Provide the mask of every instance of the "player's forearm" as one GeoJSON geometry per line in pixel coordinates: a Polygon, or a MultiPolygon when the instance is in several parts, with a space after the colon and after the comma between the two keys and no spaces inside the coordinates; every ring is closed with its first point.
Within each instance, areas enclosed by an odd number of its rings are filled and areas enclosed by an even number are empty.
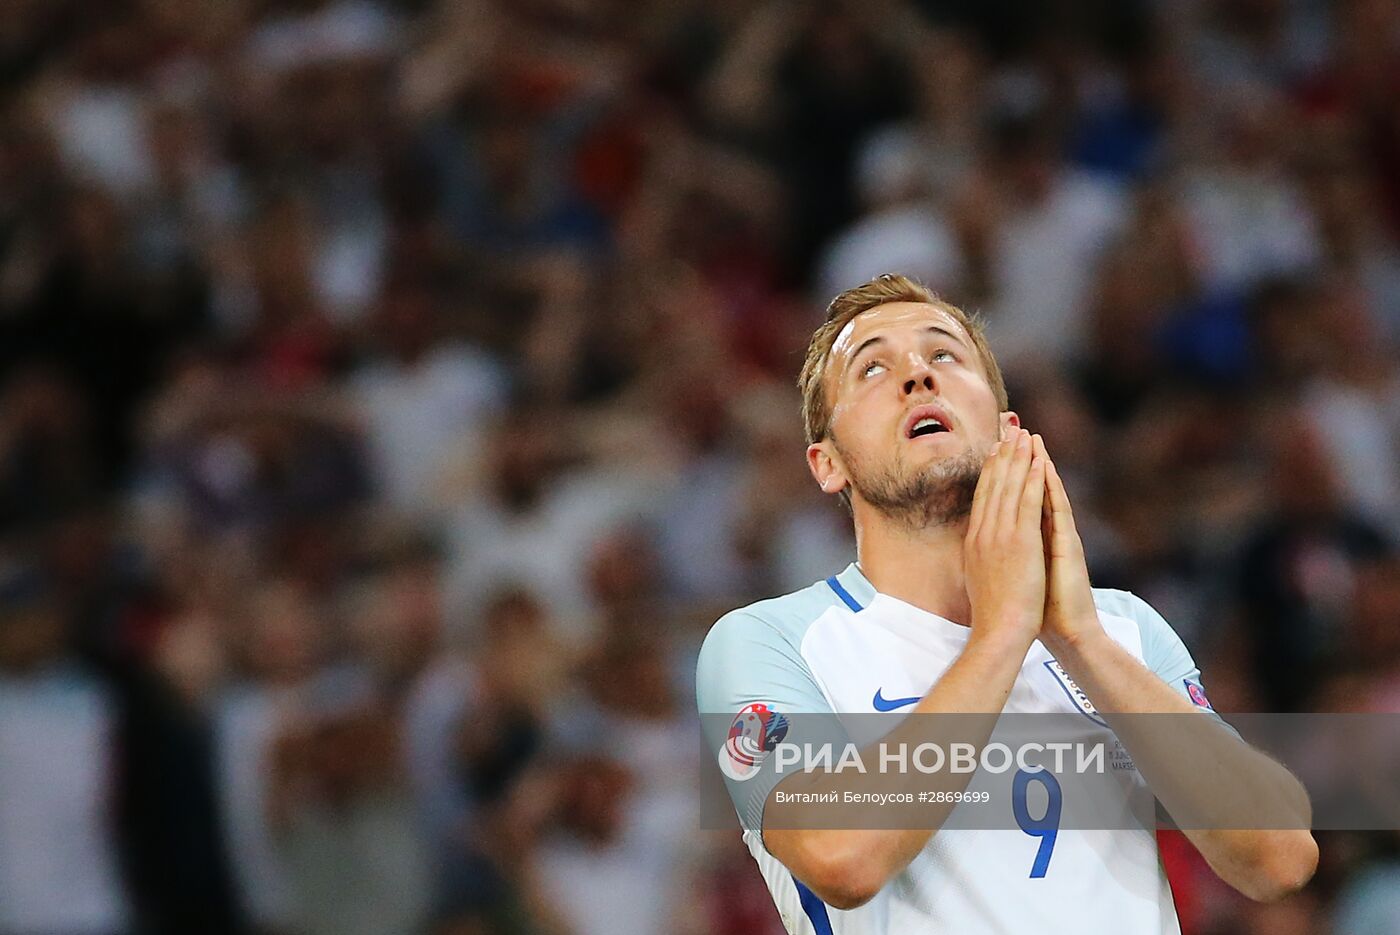
{"type": "MultiPolygon", "coordinates": [[[[800,773],[780,783],[764,808],[764,846],[822,899],[838,908],[853,908],[869,900],[914,859],[956,806],[954,794],[965,790],[972,773],[911,771],[884,776],[890,783],[880,787],[882,791],[932,795],[933,802],[921,807],[919,829],[818,829],[790,827],[803,822],[803,814],[776,802],[776,792],[841,792],[842,778],[823,772],[800,773]]],[[[887,748],[932,743],[946,749],[953,743],[970,743],[979,751],[988,741],[1029,647],[1016,638],[973,637],[959,657],[910,712],[917,715],[959,715],[944,719],[929,717],[908,717],[876,743],[861,751],[863,761],[878,761],[877,743],[887,748]]]]}
{"type": "Polygon", "coordinates": [[[1285,767],[1248,745],[1190,703],[1106,634],[1072,645],[1050,645],[1052,653],[1108,721],[1153,792],[1221,878],[1249,897],[1268,900],[1285,895],[1306,883],[1316,866],[1317,848],[1308,830],[1312,813],[1305,788],[1285,767]]]}

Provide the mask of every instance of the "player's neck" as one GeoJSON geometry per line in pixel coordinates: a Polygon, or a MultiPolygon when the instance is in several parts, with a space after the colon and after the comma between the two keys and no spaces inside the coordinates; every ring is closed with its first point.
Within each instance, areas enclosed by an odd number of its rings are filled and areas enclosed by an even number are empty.
{"type": "Polygon", "coordinates": [[[967,525],[967,519],[949,525],[912,529],[881,516],[858,516],[856,524],[857,552],[861,570],[877,591],[963,625],[970,625],[971,616],[964,575],[963,546],[967,525]]]}

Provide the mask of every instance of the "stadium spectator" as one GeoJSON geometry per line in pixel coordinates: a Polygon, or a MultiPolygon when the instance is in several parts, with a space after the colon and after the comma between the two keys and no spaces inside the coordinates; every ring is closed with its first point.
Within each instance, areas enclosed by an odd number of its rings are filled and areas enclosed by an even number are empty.
{"type": "MultiPolygon", "coordinates": [[[[0,933],[551,932],[765,935],[781,926],[734,834],[693,830],[697,776],[686,715],[699,642],[717,610],[800,587],[840,569],[854,552],[844,517],[812,491],[800,460],[794,378],[807,339],[834,291],[890,266],[983,313],[1026,424],[1043,434],[1069,487],[1096,584],[1131,588],[1162,609],[1209,671],[1218,709],[1395,711],[1400,472],[1400,36],[1388,0],[1076,4],[667,0],[658,4],[480,0],[31,0],[6,5],[0,49],[0,568],[0,652],[0,933]]],[[[1173,857],[1185,933],[1394,930],[1394,836],[1330,835],[1315,888],[1274,910],[1229,900],[1186,851],[1173,857]]]]}

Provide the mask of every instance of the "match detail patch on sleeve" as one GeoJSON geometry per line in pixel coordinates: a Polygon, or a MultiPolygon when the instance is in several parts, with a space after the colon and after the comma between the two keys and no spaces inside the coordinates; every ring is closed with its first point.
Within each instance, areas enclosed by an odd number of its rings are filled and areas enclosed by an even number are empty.
{"type": "Polygon", "coordinates": [[[1184,679],[1183,682],[1189,699],[1197,706],[1208,710],[1215,711],[1209,701],[1201,684],[1190,679],[1184,679]]]}
{"type": "Polygon", "coordinates": [[[718,755],[719,766],[724,774],[735,781],[744,781],[756,775],[765,757],[774,750],[787,734],[789,727],[787,718],[767,703],[755,702],[744,707],[736,716],[729,729],[726,740],[718,755]]]}

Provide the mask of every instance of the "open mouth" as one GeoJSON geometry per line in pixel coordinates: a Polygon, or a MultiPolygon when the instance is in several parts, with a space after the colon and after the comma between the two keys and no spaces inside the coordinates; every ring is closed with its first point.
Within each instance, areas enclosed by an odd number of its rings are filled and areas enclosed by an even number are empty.
{"type": "Polygon", "coordinates": [[[917,421],[910,431],[909,438],[915,438],[949,431],[941,422],[931,416],[917,421]]]}
{"type": "Polygon", "coordinates": [[[913,439],[947,432],[951,431],[950,421],[945,412],[935,406],[929,405],[916,407],[907,417],[903,427],[907,439],[913,439]]]}

